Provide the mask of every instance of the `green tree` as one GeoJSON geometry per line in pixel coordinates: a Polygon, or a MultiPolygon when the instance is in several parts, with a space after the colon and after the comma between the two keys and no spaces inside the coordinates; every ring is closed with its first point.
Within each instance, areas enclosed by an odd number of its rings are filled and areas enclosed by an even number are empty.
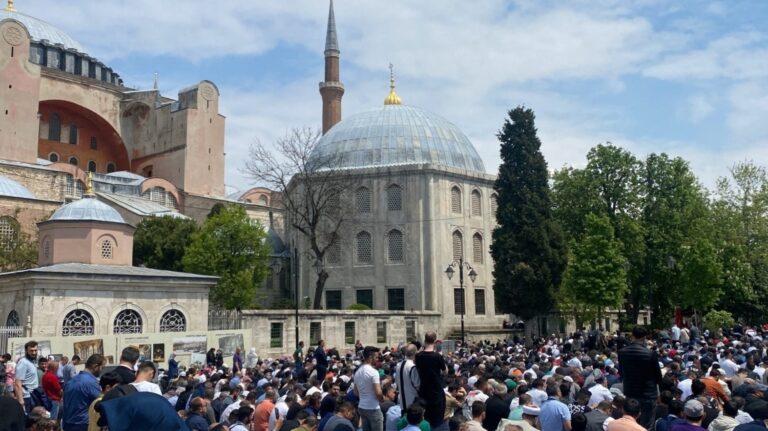
{"type": "Polygon", "coordinates": [[[567,251],[561,229],[552,216],[552,206],[548,182],[547,164],[540,150],[541,143],[536,134],[535,117],[532,110],[519,107],[510,111],[498,136],[501,143],[501,164],[495,186],[498,196],[497,220],[499,225],[494,231],[491,252],[494,259],[494,289],[497,307],[504,312],[512,312],[525,320],[553,310],[555,296],[559,288],[567,257],[567,251]]]}
{"type": "Polygon", "coordinates": [[[30,235],[20,231],[18,224],[16,224],[16,234],[0,239],[0,272],[16,271],[35,267],[38,262],[38,240],[30,235]]]}
{"type": "Polygon", "coordinates": [[[210,300],[215,305],[230,309],[248,308],[254,305],[257,286],[264,280],[268,273],[268,264],[272,250],[266,240],[265,230],[259,223],[250,219],[242,206],[229,204],[206,220],[200,230],[192,235],[192,240],[183,258],[184,271],[221,277],[218,283],[211,291],[210,300]]]}
{"type": "Polygon", "coordinates": [[[704,328],[708,329],[712,332],[718,334],[722,334],[722,328],[731,328],[735,324],[734,319],[729,311],[719,310],[712,310],[704,316],[704,328]]]}
{"type": "Polygon", "coordinates": [[[600,319],[605,308],[617,308],[623,304],[625,295],[628,289],[627,284],[625,266],[625,259],[621,253],[622,244],[614,238],[613,228],[608,217],[588,214],[586,218],[585,232],[579,240],[571,243],[568,265],[564,276],[562,290],[564,298],[570,299],[569,303],[576,304],[578,309],[589,310],[600,319]]]}
{"type": "Polygon", "coordinates": [[[151,268],[174,271],[184,271],[183,259],[186,249],[190,245],[192,236],[199,228],[192,219],[164,216],[162,217],[149,217],[142,220],[138,225],[134,235],[133,264],[137,266],[145,266],[151,268]]]}

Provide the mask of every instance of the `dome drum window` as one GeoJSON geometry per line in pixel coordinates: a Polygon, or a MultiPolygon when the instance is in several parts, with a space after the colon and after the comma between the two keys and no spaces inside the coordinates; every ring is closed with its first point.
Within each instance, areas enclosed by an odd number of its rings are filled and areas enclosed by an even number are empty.
{"type": "Polygon", "coordinates": [[[62,336],[69,336],[94,335],[94,320],[91,314],[85,310],[77,309],[70,312],[65,316],[62,327],[62,336]]]}
{"type": "Polygon", "coordinates": [[[111,239],[103,239],[100,244],[101,255],[102,259],[106,259],[109,260],[113,259],[113,245],[111,239]]]}
{"type": "Polygon", "coordinates": [[[164,206],[170,209],[178,209],[178,204],[174,195],[161,187],[154,187],[149,190],[144,192],[141,197],[164,206]]]}
{"type": "Polygon", "coordinates": [[[140,315],[137,311],[130,309],[125,309],[118,313],[114,320],[113,329],[113,334],[137,334],[142,333],[142,319],[140,315]]]}
{"type": "Polygon", "coordinates": [[[186,319],[184,315],[181,311],[174,309],[165,312],[162,316],[160,321],[160,325],[159,332],[182,332],[186,331],[186,319]]]}

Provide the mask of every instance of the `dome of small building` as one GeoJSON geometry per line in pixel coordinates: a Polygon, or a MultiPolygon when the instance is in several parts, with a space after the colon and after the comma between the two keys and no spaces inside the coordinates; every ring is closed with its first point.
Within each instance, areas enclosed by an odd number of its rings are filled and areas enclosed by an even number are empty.
{"type": "Polygon", "coordinates": [[[84,198],[65,205],[58,209],[51,217],[48,221],[60,221],[64,220],[79,221],[96,221],[120,223],[125,223],[124,219],[115,209],[108,205],[99,201],[94,197],[84,197],[84,198]]]}
{"type": "Polygon", "coordinates": [[[311,155],[312,160],[321,164],[318,169],[329,168],[347,168],[351,169],[422,164],[432,164],[462,169],[477,172],[485,172],[483,161],[470,141],[459,128],[447,120],[431,112],[415,107],[398,104],[387,104],[382,107],[352,115],[332,127],[320,140],[311,155]]]}
{"type": "Polygon", "coordinates": [[[32,199],[36,199],[36,196],[32,193],[26,188],[17,182],[11,179],[4,176],[0,176],[0,196],[4,196],[17,198],[32,199]]]}
{"type": "Polygon", "coordinates": [[[30,34],[32,41],[39,42],[45,40],[52,45],[61,44],[66,49],[74,49],[79,52],[85,53],[83,46],[65,32],[51,24],[31,16],[4,8],[0,10],[0,21],[7,19],[13,19],[19,21],[26,27],[30,34]]]}

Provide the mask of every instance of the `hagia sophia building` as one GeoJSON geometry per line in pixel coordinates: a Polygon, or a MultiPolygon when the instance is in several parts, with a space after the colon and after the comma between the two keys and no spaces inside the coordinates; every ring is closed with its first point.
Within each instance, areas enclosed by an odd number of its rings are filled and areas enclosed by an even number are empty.
{"type": "MultiPolygon", "coordinates": [[[[342,118],[341,50],[331,1],[325,45],[325,76],[319,87],[322,103],[322,137],[312,157],[345,154],[336,167],[355,177],[355,188],[341,199],[350,218],[343,239],[328,252],[324,262],[307,262],[305,237],[284,223],[277,193],[260,187],[227,195],[224,186],[225,158],[225,118],[219,112],[219,91],[213,82],[203,80],[180,91],[175,100],[162,95],[156,88],[139,90],[126,87],[117,71],[88,54],[86,47],[53,25],[17,11],[11,0],[0,14],[0,237],[26,232],[38,238],[52,214],[84,199],[109,213],[114,228],[127,235],[145,217],[168,215],[203,221],[214,204],[238,202],[268,229],[276,257],[284,260],[282,274],[267,283],[272,296],[294,297],[295,282],[300,298],[313,297],[316,266],[321,265],[330,273],[322,302],[327,314],[302,324],[310,339],[337,329],[345,331],[343,311],[353,304],[366,304],[387,323],[375,325],[378,339],[383,325],[386,339],[402,333],[411,336],[423,334],[425,321],[434,322],[444,334],[457,331],[462,312],[469,332],[501,327],[501,322],[511,316],[495,312],[490,244],[495,215],[494,175],[488,174],[474,146],[458,127],[436,114],[404,103],[396,92],[394,76],[384,100],[370,100],[372,109],[342,118]],[[449,277],[445,269],[460,258],[472,267],[473,279],[465,278],[462,290],[457,277],[449,277]]],[[[132,308],[146,320],[142,332],[156,331],[167,304],[139,311],[137,302],[124,297],[102,305],[88,304],[95,333],[115,331],[117,310],[132,308]]],[[[0,301],[0,324],[12,312],[22,316],[35,313],[25,305],[11,303],[3,297],[0,301]]],[[[46,319],[60,323],[75,309],[64,294],[61,307],[46,313],[46,319]]],[[[83,265],[130,267],[130,261],[102,259],[95,253],[83,265]]],[[[79,222],[98,222],[79,211],[66,211],[79,222]]],[[[286,345],[292,345],[291,322],[285,322],[286,345]]],[[[51,333],[62,331],[62,323],[45,327],[51,333]]],[[[53,261],[41,258],[39,272],[53,261]]],[[[41,257],[45,252],[44,238],[40,238],[41,257]]],[[[56,258],[58,264],[67,265],[66,258],[56,258]]],[[[0,276],[0,291],[4,290],[4,277],[0,276]]]]}

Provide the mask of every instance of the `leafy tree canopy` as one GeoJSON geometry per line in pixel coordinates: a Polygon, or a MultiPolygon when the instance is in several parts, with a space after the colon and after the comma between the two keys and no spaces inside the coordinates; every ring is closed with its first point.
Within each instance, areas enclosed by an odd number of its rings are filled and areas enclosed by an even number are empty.
{"type": "Polygon", "coordinates": [[[134,237],[133,262],[134,266],[145,266],[151,268],[174,271],[184,271],[183,259],[186,249],[191,242],[192,236],[198,229],[196,223],[190,219],[165,216],[166,217],[147,217],[138,224],[134,237]]]}

